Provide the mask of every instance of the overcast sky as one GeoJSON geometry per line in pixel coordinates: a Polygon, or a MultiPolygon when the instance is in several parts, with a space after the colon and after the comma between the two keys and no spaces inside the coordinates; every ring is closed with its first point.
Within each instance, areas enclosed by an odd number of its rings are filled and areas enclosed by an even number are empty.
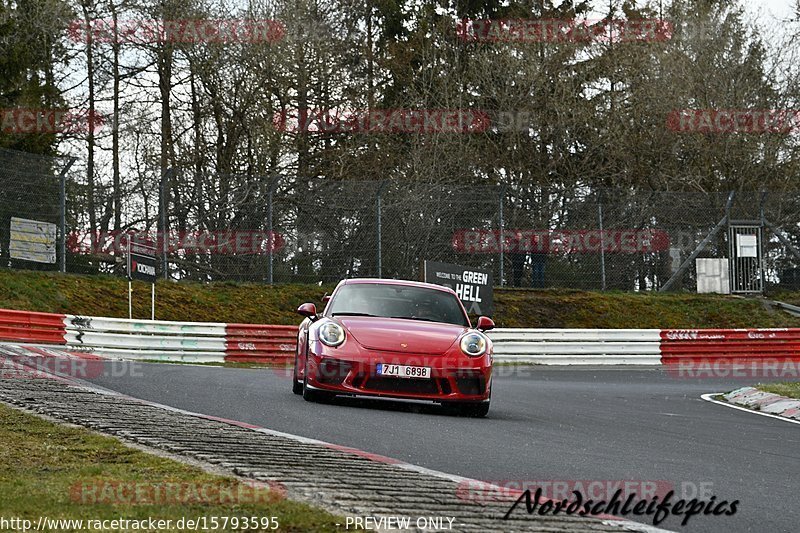
{"type": "Polygon", "coordinates": [[[774,50],[780,50],[781,43],[787,36],[797,32],[798,28],[795,10],[796,0],[742,0],[746,10],[758,24],[765,40],[778,48],[774,50]],[[789,21],[793,22],[789,28],[789,21]]]}
{"type": "Polygon", "coordinates": [[[757,0],[753,1],[746,1],[745,4],[747,10],[754,13],[763,12],[769,13],[782,19],[794,17],[794,0],[757,0]]]}

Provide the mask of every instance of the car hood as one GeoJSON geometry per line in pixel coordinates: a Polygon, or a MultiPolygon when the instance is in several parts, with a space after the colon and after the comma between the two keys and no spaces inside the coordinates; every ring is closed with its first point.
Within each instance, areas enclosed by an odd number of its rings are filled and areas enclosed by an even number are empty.
{"type": "Polygon", "coordinates": [[[450,324],[403,319],[397,319],[373,317],[337,317],[336,320],[340,322],[357,342],[366,349],[396,352],[439,355],[444,353],[451,347],[461,334],[467,331],[467,327],[450,324]]]}

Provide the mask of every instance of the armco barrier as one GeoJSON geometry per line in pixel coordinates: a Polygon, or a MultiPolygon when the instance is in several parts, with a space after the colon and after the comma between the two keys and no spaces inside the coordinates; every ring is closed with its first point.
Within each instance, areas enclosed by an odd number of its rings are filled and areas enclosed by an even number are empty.
{"type": "Polygon", "coordinates": [[[0,340],[38,344],[59,344],[74,352],[88,353],[107,358],[199,362],[243,361],[248,362],[284,362],[293,360],[296,342],[297,327],[262,325],[136,320],[0,310],[0,340]]]}
{"type": "Polygon", "coordinates": [[[661,341],[662,363],[671,364],[725,361],[734,359],[739,363],[771,361],[800,361],[800,329],[708,329],[702,330],[661,330],[661,341]]]}
{"type": "Polygon", "coordinates": [[[65,339],[64,315],[0,309],[0,340],[7,340],[53,344],[65,344],[65,339]]]}
{"type": "Polygon", "coordinates": [[[261,325],[243,324],[226,324],[225,340],[226,360],[240,362],[267,362],[293,360],[296,347],[298,330],[296,326],[261,325]]]}
{"type": "Polygon", "coordinates": [[[582,329],[544,329],[498,328],[488,333],[494,344],[495,361],[510,362],[516,361],[555,365],[580,364],[636,365],[657,365],[661,363],[660,342],[660,329],[618,329],[604,330],[582,329]]]}
{"type": "Polygon", "coordinates": [[[131,320],[71,316],[65,317],[67,346],[111,358],[126,358],[207,362],[235,361],[248,362],[290,362],[294,356],[297,326],[281,326],[238,324],[131,320]]]}
{"type": "MultiPolygon", "coordinates": [[[[297,326],[289,326],[133,320],[17,311],[0,309],[0,340],[37,344],[65,344],[68,350],[112,358],[212,362],[232,361],[253,362],[290,362],[293,358],[296,344],[297,326]]],[[[696,330],[618,329],[544,329],[498,328],[488,333],[494,342],[496,362],[527,362],[556,365],[577,364],[650,365],[722,360],[751,361],[782,360],[800,362],[800,329],[720,329],[696,330]]]]}

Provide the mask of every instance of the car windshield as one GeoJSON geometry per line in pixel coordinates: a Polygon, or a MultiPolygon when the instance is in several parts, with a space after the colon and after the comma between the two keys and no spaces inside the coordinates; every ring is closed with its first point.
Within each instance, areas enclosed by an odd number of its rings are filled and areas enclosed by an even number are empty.
{"type": "Polygon", "coordinates": [[[357,283],[340,286],[330,303],[328,316],[372,316],[436,322],[465,326],[470,325],[456,296],[444,291],[433,289],[392,284],[368,283],[357,283]]]}

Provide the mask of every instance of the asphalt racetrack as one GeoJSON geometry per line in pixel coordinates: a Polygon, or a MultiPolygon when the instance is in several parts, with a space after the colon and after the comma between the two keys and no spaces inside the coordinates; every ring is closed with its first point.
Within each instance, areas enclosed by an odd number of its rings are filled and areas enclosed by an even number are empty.
{"type": "MultiPolygon", "coordinates": [[[[311,404],[291,393],[289,375],[282,370],[245,369],[164,364],[107,362],[115,371],[88,381],[128,395],[187,410],[233,419],[383,455],[444,472],[499,483],[528,482],[650,481],[676,489],[677,497],[716,496],[717,500],[740,500],[735,516],[693,516],[685,528],[672,516],[658,527],[680,531],[705,532],[800,532],[800,425],[737,410],[701,400],[701,394],[727,391],[767,379],[701,379],[673,376],[662,367],[559,367],[529,366],[496,368],[492,408],[486,420],[447,416],[438,406],[377,400],[341,399],[330,405],[311,404]]],[[[626,517],[649,524],[648,517],[626,517]]]]}

